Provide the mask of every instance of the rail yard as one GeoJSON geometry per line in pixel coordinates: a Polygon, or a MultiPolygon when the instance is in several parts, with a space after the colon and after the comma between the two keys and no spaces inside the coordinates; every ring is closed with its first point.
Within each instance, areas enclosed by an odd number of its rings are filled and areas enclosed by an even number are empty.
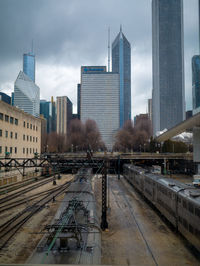
{"type": "MultiPolygon", "coordinates": [[[[121,171],[121,175],[116,173],[117,169],[111,170],[116,174],[110,174],[107,160],[103,168],[101,163],[97,164],[93,162],[87,162],[87,167],[79,167],[75,174],[61,174],[56,173],[49,176],[43,176],[39,173],[37,177],[32,177],[10,184],[0,186],[0,264],[61,264],[130,265],[200,265],[200,258],[198,241],[191,241],[184,232],[184,226],[177,227],[177,220],[166,219],[165,214],[150,201],[150,192],[144,177],[139,178],[146,172],[142,168],[131,165],[124,166],[124,171],[121,171]],[[134,175],[127,174],[127,169],[134,169],[134,175]],[[137,188],[139,181],[145,195],[137,188]],[[94,172],[90,166],[95,167],[94,172]],[[131,178],[136,183],[130,182],[131,178]],[[181,228],[182,232],[176,229],[181,228]]],[[[160,176],[151,174],[151,180],[158,180],[160,176]]],[[[184,190],[189,185],[182,185],[180,193],[184,194],[184,190]]],[[[185,175],[184,180],[192,181],[185,175]]],[[[179,182],[174,179],[177,187],[179,182]]],[[[200,189],[195,192],[196,197],[200,189]]],[[[159,181],[161,186],[163,181],[159,181]]]]}

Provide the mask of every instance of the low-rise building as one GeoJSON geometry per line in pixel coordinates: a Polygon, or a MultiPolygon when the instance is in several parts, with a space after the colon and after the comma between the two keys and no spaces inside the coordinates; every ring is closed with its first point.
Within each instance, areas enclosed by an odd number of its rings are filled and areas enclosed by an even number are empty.
{"type": "Polygon", "coordinates": [[[0,157],[5,157],[5,155],[9,155],[12,158],[29,158],[34,157],[34,153],[41,153],[41,119],[33,116],[21,110],[2,101],[0,101],[0,157]]]}

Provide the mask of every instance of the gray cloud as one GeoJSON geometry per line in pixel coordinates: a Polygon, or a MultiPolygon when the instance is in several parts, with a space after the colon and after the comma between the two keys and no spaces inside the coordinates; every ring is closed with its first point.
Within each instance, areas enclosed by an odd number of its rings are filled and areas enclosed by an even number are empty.
{"type": "MultiPolygon", "coordinates": [[[[119,25],[122,24],[123,30],[132,47],[132,83],[133,115],[138,114],[141,110],[146,111],[146,100],[144,96],[148,97],[152,94],[150,91],[152,87],[151,70],[151,0],[108,0],[102,0],[98,1],[90,0],[20,0],[0,0],[0,88],[7,92],[10,85],[13,89],[13,85],[18,73],[22,68],[22,56],[24,52],[28,52],[31,48],[31,42],[34,38],[34,50],[36,55],[37,65],[37,72],[36,81],[41,88],[41,93],[42,97],[48,98],[52,95],[56,96],[62,93],[70,96],[74,104],[76,103],[76,83],[78,83],[80,78],[80,66],[90,64],[96,65],[101,64],[106,64],[107,50],[107,30],[109,25],[111,29],[111,39],[113,41],[119,30],[119,25]],[[51,77],[47,74],[51,72],[51,77]]],[[[197,35],[198,37],[197,20],[197,0],[184,0],[185,49],[186,89],[187,107],[191,107],[191,57],[198,52],[197,35]]]]}

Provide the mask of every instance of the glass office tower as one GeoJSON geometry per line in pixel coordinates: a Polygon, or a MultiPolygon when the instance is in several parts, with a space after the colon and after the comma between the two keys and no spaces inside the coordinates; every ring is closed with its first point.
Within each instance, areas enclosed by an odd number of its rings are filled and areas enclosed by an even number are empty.
{"type": "Polygon", "coordinates": [[[29,78],[35,82],[35,55],[32,53],[28,53],[23,55],[23,71],[29,78]]]}
{"type": "Polygon", "coordinates": [[[152,41],[153,77],[153,90],[152,94],[153,122],[153,134],[156,135],[156,133],[165,129],[169,129],[182,121],[185,117],[185,99],[184,76],[184,53],[183,30],[183,0],[152,0],[152,41]]]}
{"type": "Polygon", "coordinates": [[[39,117],[40,113],[40,88],[23,72],[21,70],[15,82],[14,87],[14,105],[28,113],[34,116],[39,117]]]}
{"type": "Polygon", "coordinates": [[[114,72],[119,73],[120,91],[120,128],[123,127],[124,122],[127,120],[131,119],[131,48],[130,44],[122,32],[122,28],[120,26],[120,31],[119,33],[112,44],[112,72],[114,72]]]}
{"type": "Polygon", "coordinates": [[[200,108],[200,56],[198,55],[194,55],[192,59],[192,85],[193,103],[193,113],[196,113],[200,108]]]}

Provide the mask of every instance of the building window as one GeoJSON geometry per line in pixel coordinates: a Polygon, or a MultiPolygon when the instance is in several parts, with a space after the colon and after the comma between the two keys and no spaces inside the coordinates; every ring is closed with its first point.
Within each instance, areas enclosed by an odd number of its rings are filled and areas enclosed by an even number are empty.
{"type": "Polygon", "coordinates": [[[33,125],[33,130],[35,130],[35,125],[33,125]]]}
{"type": "Polygon", "coordinates": [[[17,147],[15,147],[15,154],[17,154],[17,147]]]}
{"type": "Polygon", "coordinates": [[[13,138],[13,132],[10,132],[10,138],[13,138]]]}
{"type": "Polygon", "coordinates": [[[10,123],[13,124],[14,120],[14,118],[12,117],[10,117],[10,123]]]}
{"type": "Polygon", "coordinates": [[[5,131],[5,136],[7,139],[8,135],[8,131],[5,131]]]}
{"type": "Polygon", "coordinates": [[[37,152],[37,147],[36,149],[36,154],[37,152]]]}
{"type": "Polygon", "coordinates": [[[37,141],[37,136],[36,138],[36,143],[37,141]]]}
{"type": "Polygon", "coordinates": [[[36,125],[36,130],[37,132],[38,128],[36,125]]]}
{"type": "Polygon", "coordinates": [[[15,125],[18,125],[18,119],[15,118],[15,125]]]}
{"type": "Polygon", "coordinates": [[[25,148],[23,148],[23,154],[25,154],[25,148]]]}
{"type": "Polygon", "coordinates": [[[26,125],[25,120],[23,125],[25,128],[26,125]]]}
{"type": "Polygon", "coordinates": [[[27,141],[29,141],[29,136],[27,134],[27,141]]]}
{"type": "Polygon", "coordinates": [[[35,142],[35,137],[33,137],[33,142],[35,142]]]}
{"type": "Polygon", "coordinates": [[[9,116],[7,115],[5,115],[5,121],[8,122],[9,122],[9,116]]]}
{"type": "Polygon", "coordinates": [[[2,153],[2,146],[0,146],[0,153],[2,153]]]}
{"type": "Polygon", "coordinates": [[[12,147],[10,147],[10,153],[12,153],[12,147]]]}
{"type": "Polygon", "coordinates": [[[23,140],[25,140],[25,134],[23,134],[23,140]]]}
{"type": "Polygon", "coordinates": [[[17,133],[15,133],[15,139],[17,139],[17,133]]]}
{"type": "Polygon", "coordinates": [[[32,124],[30,124],[30,129],[32,129],[32,124]]]}
{"type": "Polygon", "coordinates": [[[28,147],[27,149],[27,155],[28,153],[28,147]]]}
{"type": "Polygon", "coordinates": [[[5,153],[7,153],[8,149],[6,145],[5,148],[5,153]]]}
{"type": "Polygon", "coordinates": [[[27,128],[29,128],[29,123],[27,123],[27,128]]]}
{"type": "Polygon", "coordinates": [[[33,149],[33,154],[34,152],[34,147],[33,149]]]}
{"type": "Polygon", "coordinates": [[[32,141],[32,136],[30,136],[30,141],[32,141]]]}
{"type": "Polygon", "coordinates": [[[2,135],[2,130],[0,128],[0,138],[2,135]]]}
{"type": "Polygon", "coordinates": [[[3,120],[3,113],[0,113],[0,120],[3,120]]]}
{"type": "Polygon", "coordinates": [[[30,155],[32,153],[32,149],[30,147],[30,155]]]}

